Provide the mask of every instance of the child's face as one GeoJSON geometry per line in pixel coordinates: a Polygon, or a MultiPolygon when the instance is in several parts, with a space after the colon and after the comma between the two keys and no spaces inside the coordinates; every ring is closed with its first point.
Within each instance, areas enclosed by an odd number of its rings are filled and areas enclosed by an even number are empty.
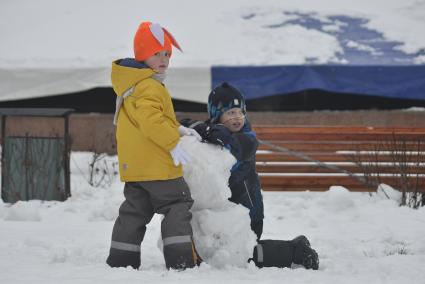
{"type": "Polygon", "coordinates": [[[245,122],[245,116],[241,109],[239,108],[232,108],[225,112],[220,116],[219,122],[223,124],[225,126],[232,132],[236,132],[240,131],[243,127],[245,122]]]}
{"type": "Polygon", "coordinates": [[[152,69],[156,72],[161,74],[165,73],[168,67],[170,58],[170,54],[168,51],[164,50],[157,53],[145,60],[145,63],[152,69]]]}

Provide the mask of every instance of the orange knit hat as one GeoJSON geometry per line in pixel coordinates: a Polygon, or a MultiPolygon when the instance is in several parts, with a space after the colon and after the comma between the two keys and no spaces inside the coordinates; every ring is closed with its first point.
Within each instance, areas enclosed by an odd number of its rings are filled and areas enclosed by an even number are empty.
{"type": "Polygon", "coordinates": [[[169,51],[171,57],[172,49],[172,44],[181,51],[182,51],[179,45],[172,35],[166,29],[162,27],[158,24],[149,22],[142,22],[139,26],[134,38],[134,49],[135,59],[138,61],[143,61],[154,55],[156,53],[165,50],[169,51]]]}

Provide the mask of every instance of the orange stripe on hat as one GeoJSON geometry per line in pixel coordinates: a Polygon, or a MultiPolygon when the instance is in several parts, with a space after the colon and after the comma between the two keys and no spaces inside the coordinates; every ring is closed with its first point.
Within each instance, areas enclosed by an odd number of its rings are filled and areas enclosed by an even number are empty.
{"type": "Polygon", "coordinates": [[[161,27],[159,24],[148,22],[142,22],[139,26],[134,38],[134,53],[136,61],[143,61],[154,55],[156,53],[161,51],[166,50],[172,54],[172,44],[181,51],[182,51],[179,45],[173,36],[166,29],[161,27]]]}

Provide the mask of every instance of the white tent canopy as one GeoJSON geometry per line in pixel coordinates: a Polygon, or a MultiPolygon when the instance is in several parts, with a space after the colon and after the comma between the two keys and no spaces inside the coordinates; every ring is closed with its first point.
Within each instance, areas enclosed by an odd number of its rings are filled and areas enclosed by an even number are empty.
{"type": "Polygon", "coordinates": [[[380,55],[372,46],[353,40],[343,42],[333,33],[345,24],[332,16],[339,15],[365,19],[361,25],[365,28],[380,34],[386,41],[398,43],[395,49],[410,56],[412,64],[425,64],[425,2],[413,0],[361,0],[353,2],[346,0],[289,0],[285,1],[271,0],[260,2],[256,0],[208,1],[184,0],[179,1],[165,0],[159,2],[134,0],[115,1],[111,0],[72,1],[58,0],[2,0],[0,4],[0,101],[31,98],[75,92],[110,85],[110,64],[113,59],[132,56],[132,37],[139,23],[146,20],[160,23],[174,35],[185,52],[174,51],[166,83],[174,98],[192,101],[205,102],[211,86],[210,67],[214,65],[279,65],[312,63],[317,64],[348,64],[351,60],[344,57],[345,47],[380,55]],[[309,28],[303,21],[302,16],[308,14],[311,19],[325,23],[320,30],[309,28]]]}
{"type": "MultiPolygon", "coordinates": [[[[33,69],[20,68],[11,70],[9,69],[0,69],[0,101],[7,101],[36,98],[64,94],[87,90],[97,87],[107,87],[111,86],[110,79],[110,68],[106,67],[68,68],[48,68],[33,69]]],[[[168,71],[166,83],[167,87],[174,98],[195,102],[205,103],[210,90],[210,69],[205,67],[177,67],[168,71]]]]}

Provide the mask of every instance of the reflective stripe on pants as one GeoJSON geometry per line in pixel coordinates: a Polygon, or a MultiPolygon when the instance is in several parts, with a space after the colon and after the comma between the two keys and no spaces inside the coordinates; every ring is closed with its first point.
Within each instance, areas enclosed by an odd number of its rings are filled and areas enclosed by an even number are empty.
{"type": "Polygon", "coordinates": [[[116,249],[121,250],[136,252],[140,252],[140,245],[137,245],[129,243],[120,242],[116,241],[112,241],[111,244],[111,248],[112,248],[116,249]]]}
{"type": "Polygon", "coordinates": [[[186,243],[191,243],[192,241],[192,236],[188,235],[183,235],[185,236],[180,236],[168,237],[164,239],[163,240],[163,245],[165,246],[173,244],[186,243]]]}

